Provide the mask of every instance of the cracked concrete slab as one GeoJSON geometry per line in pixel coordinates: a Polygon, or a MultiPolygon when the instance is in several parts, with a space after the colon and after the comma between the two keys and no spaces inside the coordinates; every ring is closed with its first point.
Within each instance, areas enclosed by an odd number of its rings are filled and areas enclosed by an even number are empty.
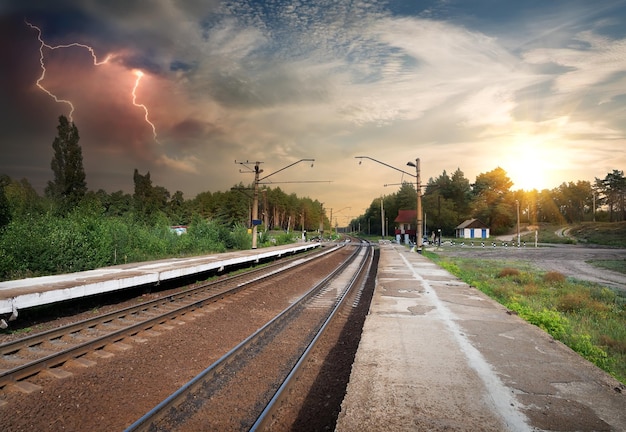
{"type": "Polygon", "coordinates": [[[336,430],[342,432],[362,430],[413,431],[477,431],[626,431],[626,387],[538,328],[524,321],[490,298],[441,269],[429,260],[398,245],[382,245],[376,289],[365,325],[336,430]]]}

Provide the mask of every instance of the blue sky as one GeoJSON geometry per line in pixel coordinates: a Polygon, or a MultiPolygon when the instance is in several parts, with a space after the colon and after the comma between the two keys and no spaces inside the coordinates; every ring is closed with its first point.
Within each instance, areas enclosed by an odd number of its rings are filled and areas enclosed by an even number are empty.
{"type": "Polygon", "coordinates": [[[374,197],[396,191],[383,185],[411,179],[370,160],[359,166],[354,156],[365,155],[403,169],[408,161],[420,157],[423,181],[460,168],[471,183],[477,175],[502,166],[519,189],[552,188],[564,182],[603,178],[609,171],[626,169],[626,1],[412,1],[325,0],[321,1],[126,1],[66,0],[51,2],[9,0],[0,5],[0,53],[5,60],[0,65],[0,108],[2,115],[0,172],[16,178],[27,177],[40,192],[51,177],[50,163],[58,116],[71,114],[69,103],[57,102],[45,90],[73,104],[72,118],[79,129],[89,189],[132,191],[132,170],[150,171],[153,182],[191,198],[201,191],[225,190],[239,182],[250,183],[251,175],[240,173],[235,160],[262,161],[266,174],[304,158],[316,158],[314,169],[302,163],[271,178],[284,190],[320,200],[328,208],[352,207],[352,217],[362,213],[374,197]],[[86,48],[72,43],[93,47],[95,59],[86,48]]]}

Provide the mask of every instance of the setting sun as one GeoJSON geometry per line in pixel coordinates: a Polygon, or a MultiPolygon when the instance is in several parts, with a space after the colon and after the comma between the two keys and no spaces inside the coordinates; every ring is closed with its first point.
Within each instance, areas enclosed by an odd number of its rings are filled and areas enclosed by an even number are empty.
{"type": "Polygon", "coordinates": [[[555,178],[555,170],[558,159],[557,151],[550,146],[550,138],[543,136],[537,136],[521,135],[516,137],[513,143],[505,148],[506,153],[501,160],[501,166],[507,173],[509,177],[514,184],[512,188],[514,190],[522,189],[528,191],[535,189],[540,190],[554,188],[559,181],[555,178]]]}

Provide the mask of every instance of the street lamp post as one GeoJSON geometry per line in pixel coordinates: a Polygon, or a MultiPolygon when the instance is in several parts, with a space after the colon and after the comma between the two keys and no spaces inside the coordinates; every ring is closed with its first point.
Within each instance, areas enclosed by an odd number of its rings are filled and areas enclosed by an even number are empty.
{"type": "Polygon", "coordinates": [[[516,200],[516,204],[517,222],[517,246],[520,247],[521,245],[520,225],[520,215],[519,204],[519,200],[516,200]]]}
{"type": "Polygon", "coordinates": [[[257,249],[257,228],[261,221],[258,218],[258,206],[259,184],[262,181],[275,174],[301,162],[306,161],[314,162],[316,159],[301,159],[280,169],[261,178],[260,175],[264,171],[259,167],[262,162],[256,161],[253,169],[247,166],[250,162],[234,162],[247,167],[249,171],[239,171],[242,172],[254,172],[255,175],[254,180],[253,205],[252,212],[252,249],[257,249]]]}
{"type": "Polygon", "coordinates": [[[415,163],[411,162],[406,163],[408,166],[412,166],[416,168],[417,197],[417,227],[416,236],[417,246],[418,252],[421,252],[423,240],[422,227],[422,214],[421,191],[420,168],[420,159],[416,157],[415,163]]]}
{"type": "Polygon", "coordinates": [[[420,169],[420,159],[416,157],[415,163],[408,161],[407,166],[416,167],[416,174],[414,175],[405,171],[380,161],[367,156],[356,156],[357,159],[368,159],[415,178],[416,178],[417,193],[416,228],[416,241],[418,253],[421,253],[423,244],[422,233],[422,213],[421,192],[420,169]]]}

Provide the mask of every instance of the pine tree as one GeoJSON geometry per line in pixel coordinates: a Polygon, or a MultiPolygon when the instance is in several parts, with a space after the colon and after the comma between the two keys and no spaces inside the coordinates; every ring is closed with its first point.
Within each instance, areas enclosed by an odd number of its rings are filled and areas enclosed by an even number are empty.
{"type": "Polygon", "coordinates": [[[70,123],[65,116],[59,116],[58,134],[53,143],[54,155],[51,163],[51,167],[54,174],[54,181],[49,181],[45,193],[49,197],[55,202],[60,213],[64,214],[68,212],[78,205],[85,195],[87,190],[83,165],[82,150],[79,144],[79,137],[78,130],[74,123],[70,123]]]}

